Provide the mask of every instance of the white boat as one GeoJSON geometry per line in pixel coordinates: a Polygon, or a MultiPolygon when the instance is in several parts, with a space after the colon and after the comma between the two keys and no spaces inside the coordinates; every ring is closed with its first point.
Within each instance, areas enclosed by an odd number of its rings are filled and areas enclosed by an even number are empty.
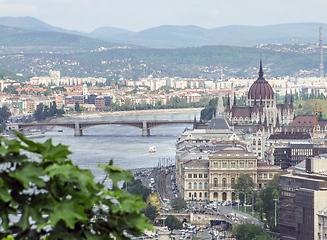
{"type": "Polygon", "coordinates": [[[156,151],[156,147],[155,146],[151,146],[149,149],[149,153],[155,153],[156,151]]]}

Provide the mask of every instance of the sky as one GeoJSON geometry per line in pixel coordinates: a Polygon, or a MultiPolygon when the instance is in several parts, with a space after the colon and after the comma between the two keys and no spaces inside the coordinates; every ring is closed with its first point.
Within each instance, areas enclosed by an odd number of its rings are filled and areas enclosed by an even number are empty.
{"type": "Polygon", "coordinates": [[[71,30],[75,30],[83,32],[90,32],[100,27],[106,26],[120,28],[132,31],[139,31],[163,25],[174,25],[179,26],[194,25],[209,29],[225,26],[232,25],[263,26],[286,23],[315,22],[322,23],[327,23],[327,0],[160,0],[50,0],[0,0],[0,17],[22,17],[27,16],[35,18],[53,26],[71,30]]]}

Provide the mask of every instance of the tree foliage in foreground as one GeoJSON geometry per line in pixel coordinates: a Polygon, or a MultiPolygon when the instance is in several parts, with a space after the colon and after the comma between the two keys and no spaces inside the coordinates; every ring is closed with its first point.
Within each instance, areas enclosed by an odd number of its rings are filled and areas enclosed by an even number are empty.
{"type": "MultiPolygon", "coordinates": [[[[240,174],[236,181],[237,182],[232,185],[232,188],[238,192],[239,192],[239,199],[242,204],[244,203],[244,195],[245,193],[248,194],[253,194],[253,192],[255,185],[252,178],[251,178],[250,174],[240,174]]],[[[249,196],[248,200],[249,199],[251,198],[250,195],[249,196]]]]}
{"type": "Polygon", "coordinates": [[[182,222],[181,222],[175,217],[171,215],[169,215],[165,220],[165,226],[166,226],[172,230],[175,229],[179,229],[183,228],[183,226],[182,222]]]}
{"type": "Polygon", "coordinates": [[[261,227],[253,224],[247,224],[234,224],[231,232],[234,237],[239,240],[254,240],[252,239],[261,240],[277,240],[277,239],[272,237],[267,233],[263,231],[261,227]]]}
{"type": "MultiPolygon", "coordinates": [[[[144,202],[146,202],[146,201],[148,197],[151,192],[151,189],[143,185],[141,180],[139,179],[135,179],[134,176],[133,176],[127,185],[127,191],[131,194],[137,195],[141,195],[144,202]]],[[[126,188],[126,186],[124,182],[123,188],[126,188]]]]}
{"type": "Polygon", "coordinates": [[[126,239],[125,234],[140,235],[144,228],[152,229],[147,219],[140,211],[145,205],[140,196],[132,195],[118,187],[118,181],[130,181],[132,174],[114,166],[112,161],[107,165],[102,167],[107,174],[106,179],[111,179],[111,189],[105,189],[105,180],[101,183],[94,183],[94,176],[90,170],[83,170],[73,165],[67,156],[71,153],[66,146],[60,145],[54,146],[50,138],[44,143],[38,143],[28,140],[20,133],[16,133],[19,139],[8,140],[0,136],[0,218],[1,224],[0,239],[13,236],[17,239],[88,239],[126,239]]]}

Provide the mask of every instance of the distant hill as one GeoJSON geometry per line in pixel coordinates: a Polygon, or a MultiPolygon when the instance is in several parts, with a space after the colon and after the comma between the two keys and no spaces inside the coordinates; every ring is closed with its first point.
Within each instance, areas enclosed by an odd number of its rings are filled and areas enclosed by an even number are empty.
{"type": "Polygon", "coordinates": [[[165,25],[152,28],[137,32],[134,32],[123,29],[106,26],[96,29],[90,33],[85,33],[74,31],[70,31],[60,28],[54,27],[41,21],[31,17],[0,17],[0,25],[4,25],[9,26],[37,31],[56,32],[66,33],[84,36],[110,42],[141,45],[146,47],[159,48],[172,48],[199,47],[207,45],[245,46],[245,47],[271,43],[296,44],[301,43],[306,44],[308,43],[315,44],[319,42],[319,27],[322,26],[327,30],[327,24],[321,23],[300,23],[282,24],[266,26],[246,26],[236,25],[221,27],[210,29],[203,28],[196,26],[177,26],[165,25]]]}
{"type": "Polygon", "coordinates": [[[100,27],[90,33],[90,35],[113,35],[128,34],[132,34],[133,32],[128,30],[112,27],[100,27]]]}
{"type": "Polygon", "coordinates": [[[61,32],[49,31],[38,31],[5,26],[0,26],[0,53],[17,53],[21,52],[28,53],[37,53],[49,51],[54,52],[68,53],[73,52],[80,52],[93,50],[98,49],[102,47],[109,48],[116,46],[121,46],[124,44],[111,43],[107,41],[103,41],[74,34],[65,33],[61,32]]]}
{"type": "Polygon", "coordinates": [[[296,23],[294,24],[283,24],[259,27],[247,26],[240,26],[240,25],[220,27],[212,29],[207,29],[195,26],[161,26],[134,33],[123,35],[103,35],[102,38],[108,41],[130,43],[159,48],[197,47],[208,45],[250,46],[273,43],[294,44],[302,43],[305,44],[310,43],[314,44],[319,42],[319,27],[322,26],[327,30],[327,24],[317,23],[296,23]]]}

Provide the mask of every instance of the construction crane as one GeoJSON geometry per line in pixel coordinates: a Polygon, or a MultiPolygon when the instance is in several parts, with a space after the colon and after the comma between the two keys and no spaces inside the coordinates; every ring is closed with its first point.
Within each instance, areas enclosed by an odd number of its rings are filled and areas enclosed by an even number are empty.
{"type": "Polygon", "coordinates": [[[317,106],[317,102],[315,105],[315,111],[314,109],[315,115],[314,130],[314,137],[317,138],[318,138],[318,112],[323,112],[325,111],[321,109],[319,110],[317,106]]]}

